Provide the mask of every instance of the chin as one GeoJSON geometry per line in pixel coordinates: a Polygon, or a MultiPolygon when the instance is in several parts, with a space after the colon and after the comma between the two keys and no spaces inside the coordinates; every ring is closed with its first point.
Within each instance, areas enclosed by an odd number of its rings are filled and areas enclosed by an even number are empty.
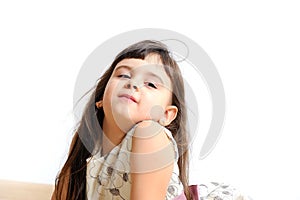
{"type": "Polygon", "coordinates": [[[121,107],[115,106],[113,117],[115,121],[115,122],[123,132],[128,132],[134,125],[139,123],[145,120],[154,120],[150,118],[145,116],[138,116],[133,114],[135,113],[132,113],[127,109],[123,107],[121,107]]]}

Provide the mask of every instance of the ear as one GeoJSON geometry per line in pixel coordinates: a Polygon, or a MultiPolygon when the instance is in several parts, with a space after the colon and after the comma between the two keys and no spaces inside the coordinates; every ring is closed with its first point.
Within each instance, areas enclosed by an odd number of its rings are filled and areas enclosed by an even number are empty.
{"type": "Polygon", "coordinates": [[[176,117],[177,116],[178,108],[176,106],[172,105],[168,106],[165,109],[163,124],[161,125],[165,126],[169,125],[176,117]]]}
{"type": "Polygon", "coordinates": [[[101,100],[95,103],[95,104],[98,109],[100,109],[103,105],[103,101],[101,100]]]}

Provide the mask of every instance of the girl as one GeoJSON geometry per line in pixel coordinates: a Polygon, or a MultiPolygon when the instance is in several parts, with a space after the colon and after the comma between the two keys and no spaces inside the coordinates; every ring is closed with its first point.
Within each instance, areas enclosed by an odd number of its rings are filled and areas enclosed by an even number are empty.
{"type": "Polygon", "coordinates": [[[55,190],[52,196],[52,200],[95,199],[120,199],[145,200],[180,199],[192,199],[191,193],[188,186],[188,137],[186,129],[186,113],[183,80],[178,66],[165,45],[157,41],[145,40],[132,45],[118,54],[108,70],[101,77],[85,109],[81,120],[72,140],[68,157],[62,169],[56,179],[55,190]]]}

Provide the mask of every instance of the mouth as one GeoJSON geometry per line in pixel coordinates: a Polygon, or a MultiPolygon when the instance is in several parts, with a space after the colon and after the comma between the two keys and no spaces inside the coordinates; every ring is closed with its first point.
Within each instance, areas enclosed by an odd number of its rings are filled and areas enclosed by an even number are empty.
{"type": "Polygon", "coordinates": [[[117,97],[124,98],[125,98],[134,102],[137,103],[136,99],[132,96],[127,94],[122,94],[117,97]]]}

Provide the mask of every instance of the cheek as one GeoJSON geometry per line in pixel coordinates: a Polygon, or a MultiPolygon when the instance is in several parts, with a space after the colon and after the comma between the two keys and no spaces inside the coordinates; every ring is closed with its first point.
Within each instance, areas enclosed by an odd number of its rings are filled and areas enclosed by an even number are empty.
{"type": "Polygon", "coordinates": [[[150,119],[159,119],[163,116],[164,110],[164,109],[166,106],[164,98],[161,96],[157,95],[156,94],[154,98],[152,95],[148,96],[146,95],[141,103],[140,108],[139,106],[139,111],[137,114],[142,117],[142,116],[147,118],[150,119]]]}
{"type": "Polygon", "coordinates": [[[163,94],[162,100],[163,100],[164,105],[167,105],[165,106],[170,105],[172,104],[172,98],[173,94],[172,91],[166,89],[163,94]]]}
{"type": "Polygon", "coordinates": [[[116,89],[116,85],[114,81],[110,81],[108,82],[103,95],[103,105],[104,109],[108,107],[111,107],[111,103],[113,94],[114,93],[116,89]]]}

